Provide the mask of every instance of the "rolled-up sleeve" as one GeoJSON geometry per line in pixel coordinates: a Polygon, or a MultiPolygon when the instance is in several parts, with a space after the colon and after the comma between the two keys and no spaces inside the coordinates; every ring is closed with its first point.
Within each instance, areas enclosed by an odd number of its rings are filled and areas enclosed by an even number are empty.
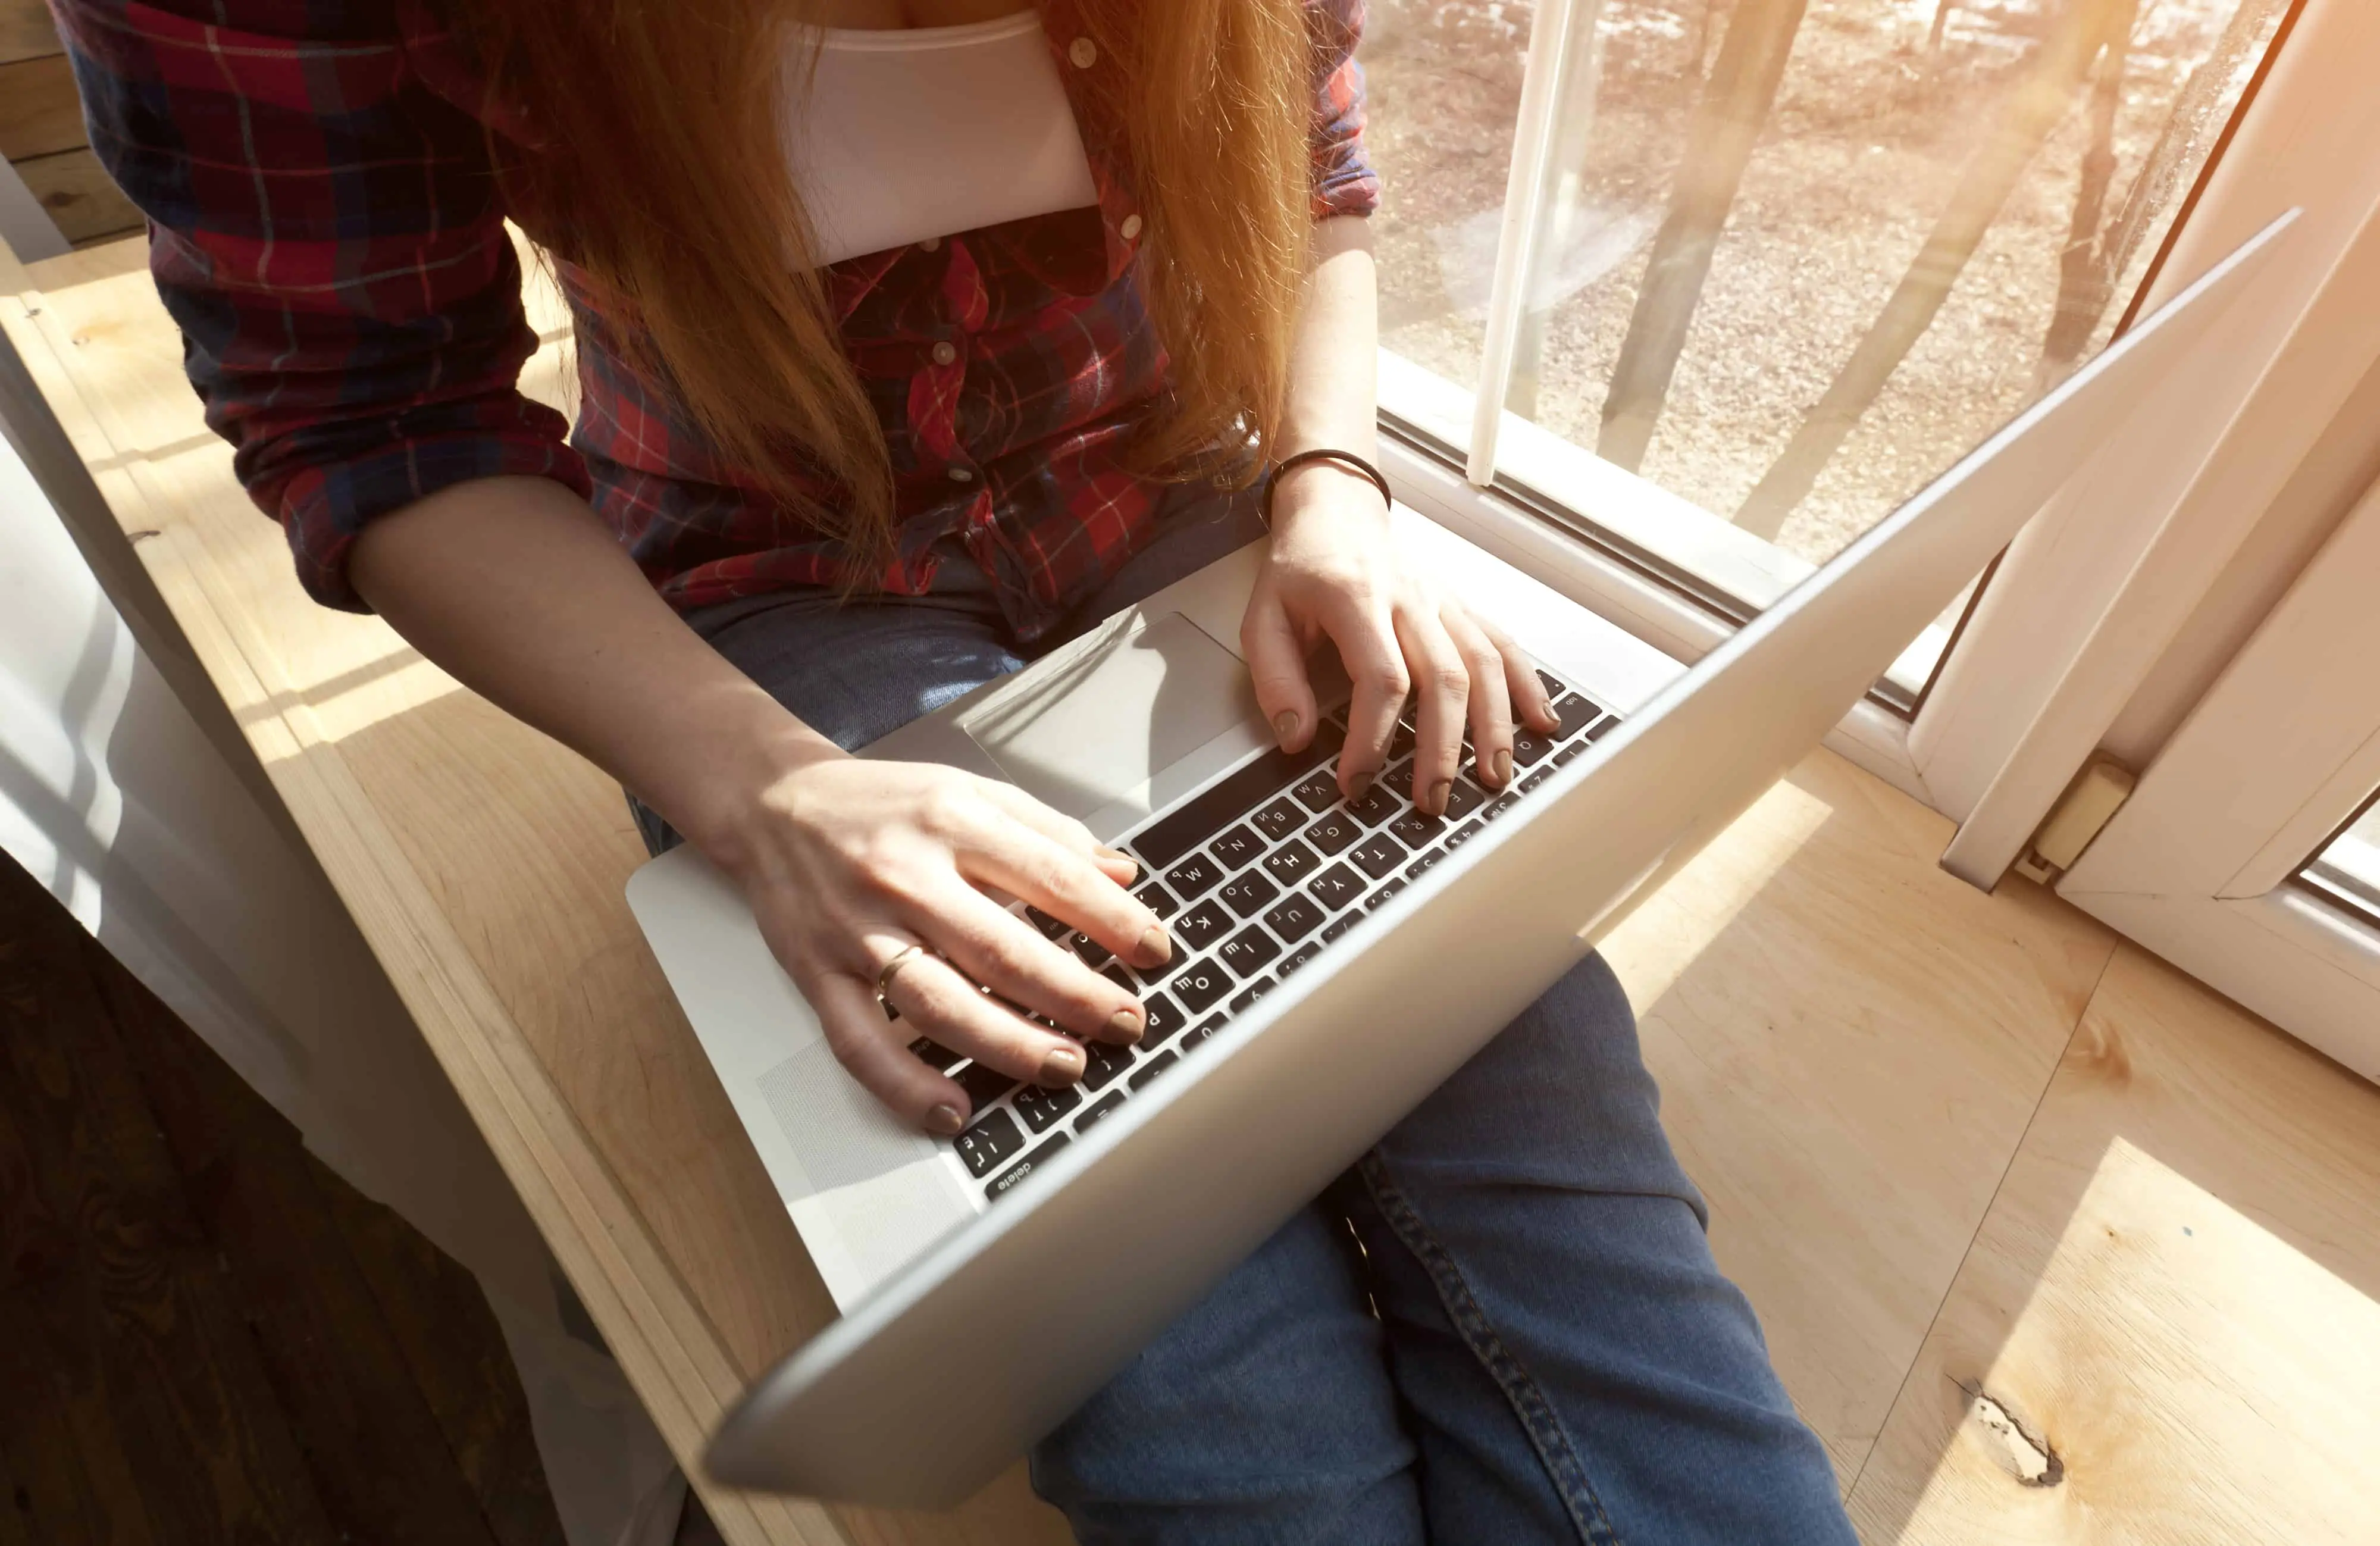
{"type": "Polygon", "coordinates": [[[1354,56],[1364,28],[1365,0],[1307,0],[1306,16],[1314,68],[1316,105],[1310,139],[1313,167],[1313,213],[1317,220],[1341,215],[1369,215],[1378,206],[1380,184],[1365,148],[1366,94],[1364,72],[1354,56]]]}
{"type": "Polygon", "coordinates": [[[82,92],[93,151],[150,223],[151,266],[163,300],[185,336],[185,366],[212,429],[234,446],[236,474],[258,505],[283,524],[307,591],[330,606],[366,610],[346,577],[351,543],[369,521],[457,482],[503,474],[546,476],[587,493],[589,481],[560,416],[517,391],[519,369],[538,345],[522,309],[520,263],[507,234],[481,124],[422,83],[395,0],[52,1],[82,92]]]}

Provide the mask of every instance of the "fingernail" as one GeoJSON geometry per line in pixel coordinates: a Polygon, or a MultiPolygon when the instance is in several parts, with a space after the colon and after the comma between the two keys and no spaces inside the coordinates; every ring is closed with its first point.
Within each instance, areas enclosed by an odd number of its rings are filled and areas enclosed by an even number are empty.
{"type": "Polygon", "coordinates": [[[931,1132],[947,1137],[957,1135],[961,1130],[964,1120],[958,1109],[946,1103],[934,1106],[927,1115],[927,1126],[931,1132]]]}
{"type": "Polygon", "coordinates": [[[1163,965],[1172,958],[1172,951],[1169,932],[1160,925],[1152,925],[1142,935],[1135,948],[1135,960],[1137,964],[1151,967],[1163,965]]]}
{"type": "Polygon", "coordinates": [[[1081,1077],[1085,1067],[1085,1055],[1079,1048],[1069,1045],[1051,1050],[1045,1057],[1038,1073],[1037,1082],[1045,1087],[1060,1088],[1073,1083],[1081,1077]]]}
{"type": "Polygon", "coordinates": [[[1499,785],[1511,781],[1512,762],[1512,751],[1508,749],[1499,749],[1496,754],[1495,762],[1499,785]]]}
{"type": "Polygon", "coordinates": [[[1137,1043],[1145,1033],[1145,1022],[1137,1010],[1119,1010],[1111,1016],[1108,1028],[1128,1045],[1137,1043]]]}
{"type": "Polygon", "coordinates": [[[1274,718],[1273,724],[1278,741],[1285,748],[1295,735],[1300,725],[1300,719],[1296,711],[1283,711],[1274,718]]]}
{"type": "Polygon", "coordinates": [[[1350,775],[1347,796],[1349,801],[1359,800],[1367,793],[1374,781],[1375,773],[1368,772],[1361,772],[1350,775]]]}
{"type": "Polygon", "coordinates": [[[1441,778],[1433,783],[1428,791],[1428,802],[1426,808],[1426,813],[1435,815],[1443,814],[1451,795],[1451,780],[1441,778]]]}

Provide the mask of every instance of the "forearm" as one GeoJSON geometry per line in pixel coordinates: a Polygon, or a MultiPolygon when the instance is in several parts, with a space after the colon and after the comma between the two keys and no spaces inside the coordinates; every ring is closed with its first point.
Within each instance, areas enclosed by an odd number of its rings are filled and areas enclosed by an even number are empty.
{"type": "Polygon", "coordinates": [[[1377,284],[1369,222],[1361,216],[1341,216],[1321,222],[1315,229],[1315,255],[1305,302],[1293,337],[1281,454],[1324,447],[1343,450],[1377,461],[1377,284]]]}
{"type": "Polygon", "coordinates": [[[594,761],[712,856],[728,862],[749,802],[778,771],[836,751],[731,665],[680,620],[582,500],[547,479],[504,478],[457,484],[370,525],[356,543],[349,574],[357,589],[407,641],[473,689],[594,761]]]}

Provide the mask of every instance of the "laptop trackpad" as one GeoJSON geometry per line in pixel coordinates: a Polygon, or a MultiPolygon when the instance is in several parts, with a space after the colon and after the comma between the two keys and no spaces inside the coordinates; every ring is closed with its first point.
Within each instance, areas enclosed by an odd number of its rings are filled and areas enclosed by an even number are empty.
{"type": "Polygon", "coordinates": [[[1155,774],[1237,724],[1261,722],[1250,678],[1238,656],[1177,612],[1147,621],[1129,612],[1021,673],[961,721],[961,726],[1014,783],[1065,814],[1085,819],[1148,783],[1155,774]]]}

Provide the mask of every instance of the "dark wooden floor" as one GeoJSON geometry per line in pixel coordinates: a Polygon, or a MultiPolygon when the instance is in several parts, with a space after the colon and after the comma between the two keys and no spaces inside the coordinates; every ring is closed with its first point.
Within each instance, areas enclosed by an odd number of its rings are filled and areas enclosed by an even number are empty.
{"type": "Polygon", "coordinates": [[[442,1546],[540,1546],[563,1540],[504,1343],[473,1278],[395,1215],[348,1187],[305,1151],[296,1132],[82,931],[30,878],[0,854],[0,1546],[198,1546],[211,1542],[435,1542],[442,1546]]]}

